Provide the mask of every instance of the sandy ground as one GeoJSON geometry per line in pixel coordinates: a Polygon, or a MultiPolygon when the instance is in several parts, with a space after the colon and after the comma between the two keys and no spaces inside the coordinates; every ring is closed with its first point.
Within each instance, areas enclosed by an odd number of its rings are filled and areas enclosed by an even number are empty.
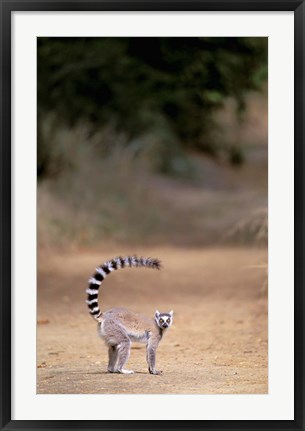
{"type": "Polygon", "coordinates": [[[104,253],[88,251],[49,253],[40,253],[38,264],[37,393],[49,394],[112,393],[142,394],[146,393],[209,394],[262,394],[268,392],[268,354],[266,266],[268,253],[265,249],[251,248],[197,248],[179,248],[129,249],[125,247],[104,253]],[[174,323],[160,344],[157,355],[157,368],[164,371],[162,377],[148,374],[145,357],[145,345],[133,344],[127,368],[135,370],[133,375],[107,374],[107,349],[103,342],[98,338],[95,321],[89,316],[85,302],[87,280],[98,264],[119,254],[135,253],[160,258],[165,268],[159,272],[146,269],[125,269],[111,274],[102,286],[100,304],[102,311],[118,305],[152,316],[155,310],[165,311],[174,310],[174,323]]]}

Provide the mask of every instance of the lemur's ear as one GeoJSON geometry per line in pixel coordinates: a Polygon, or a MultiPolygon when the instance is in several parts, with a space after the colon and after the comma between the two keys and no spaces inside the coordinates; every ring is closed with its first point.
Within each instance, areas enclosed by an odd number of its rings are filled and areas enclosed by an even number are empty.
{"type": "Polygon", "coordinates": [[[169,313],[171,316],[172,318],[173,314],[173,310],[172,309],[169,313]]]}
{"type": "Polygon", "coordinates": [[[155,315],[156,318],[158,318],[160,314],[158,310],[156,310],[155,315]]]}

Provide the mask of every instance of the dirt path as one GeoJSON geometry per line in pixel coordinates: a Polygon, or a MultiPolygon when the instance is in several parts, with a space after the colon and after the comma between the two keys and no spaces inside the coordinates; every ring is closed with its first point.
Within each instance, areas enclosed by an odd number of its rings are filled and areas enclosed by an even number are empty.
{"type": "Polygon", "coordinates": [[[38,286],[37,369],[37,393],[91,393],[183,393],[187,394],[268,393],[267,293],[264,284],[267,276],[264,266],[267,262],[267,251],[260,249],[231,249],[227,248],[209,249],[156,248],[147,250],[139,248],[134,250],[120,248],[109,251],[105,254],[93,252],[61,253],[41,253],[39,257],[38,286]],[[107,278],[101,293],[100,305],[103,310],[116,306],[123,306],[153,316],[155,310],[165,311],[174,310],[174,324],[159,346],[157,357],[157,367],[165,372],[163,376],[148,375],[145,358],[145,345],[133,344],[128,366],[135,371],[135,375],[115,375],[106,373],[107,349],[97,335],[95,322],[89,316],[85,303],[86,282],[96,266],[104,260],[119,254],[126,254],[135,251],[139,254],[157,257],[163,261],[164,269],[160,272],[143,269],[128,269],[116,272],[107,278]]]}

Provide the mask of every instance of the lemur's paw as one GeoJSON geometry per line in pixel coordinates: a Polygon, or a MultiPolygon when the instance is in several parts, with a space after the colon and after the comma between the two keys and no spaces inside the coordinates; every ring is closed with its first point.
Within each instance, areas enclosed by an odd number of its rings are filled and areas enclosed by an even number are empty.
{"type": "Polygon", "coordinates": [[[153,370],[149,370],[150,374],[157,375],[163,375],[163,371],[153,370]]]}
{"type": "Polygon", "coordinates": [[[134,371],[132,370],[122,369],[117,371],[120,373],[123,374],[134,374],[134,371]]]}

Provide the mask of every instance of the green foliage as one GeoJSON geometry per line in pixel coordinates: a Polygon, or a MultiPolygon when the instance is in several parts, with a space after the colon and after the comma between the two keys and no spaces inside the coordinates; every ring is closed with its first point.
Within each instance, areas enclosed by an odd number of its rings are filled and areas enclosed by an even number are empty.
{"type": "MultiPolygon", "coordinates": [[[[244,109],[244,97],[247,91],[260,88],[267,76],[267,38],[140,38],[135,38],[38,38],[38,128],[38,136],[39,174],[44,175],[49,163],[48,144],[43,143],[40,129],[45,115],[51,112],[63,121],[72,126],[81,121],[91,125],[93,131],[98,130],[110,124],[118,131],[124,132],[127,137],[126,142],[132,142],[147,133],[156,136],[164,146],[170,142],[179,152],[181,148],[196,149],[217,155],[217,147],[209,135],[213,128],[212,113],[222,105],[225,99],[230,96],[236,98],[240,112],[244,109]]],[[[178,155],[175,162],[170,163],[171,167],[161,167],[164,171],[176,165],[178,171],[186,169],[178,155]]]]}

